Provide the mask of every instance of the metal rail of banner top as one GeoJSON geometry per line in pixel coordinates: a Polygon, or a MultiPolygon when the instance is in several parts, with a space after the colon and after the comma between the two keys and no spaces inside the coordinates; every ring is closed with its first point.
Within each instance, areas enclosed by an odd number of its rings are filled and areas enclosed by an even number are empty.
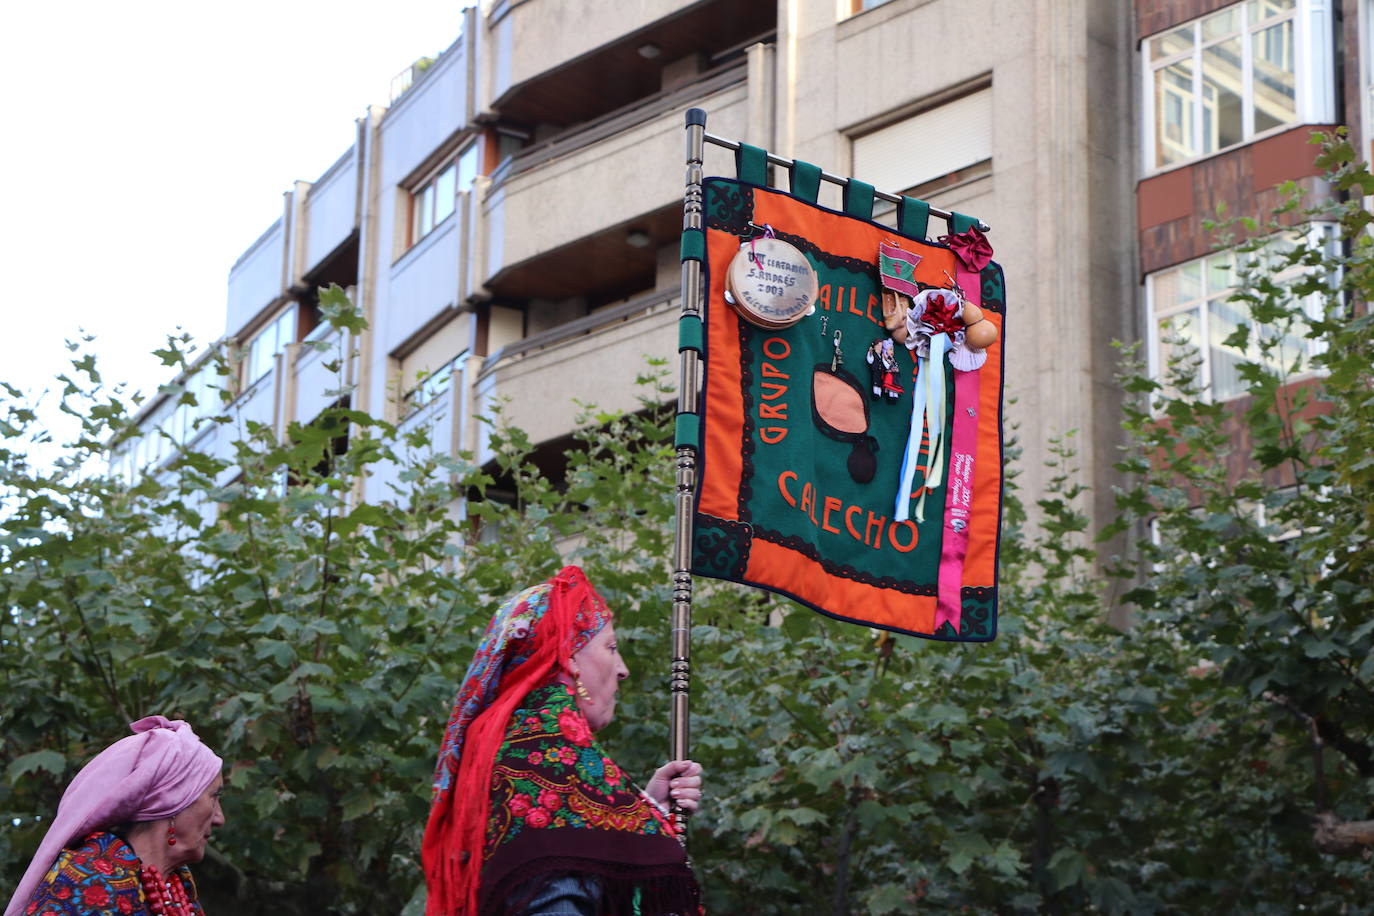
{"type": "MultiPolygon", "coordinates": [[[[738,151],[742,148],[740,142],[707,133],[703,130],[703,140],[707,143],[734,151],[738,151]]],[[[848,187],[852,179],[821,170],[818,177],[822,180],[842,187],[848,187]]],[[[796,164],[793,159],[766,152],[767,162],[790,169],[796,164]]],[[[903,197],[874,189],[873,194],[875,198],[896,204],[901,204],[903,197]]],[[[930,215],[948,220],[954,215],[949,211],[932,206],[929,210],[930,215]]],[[[980,231],[986,233],[990,231],[990,227],[980,219],[976,224],[980,231]]]]}
{"type": "MultiPolygon", "coordinates": [[[[701,367],[704,332],[702,320],[704,303],[703,264],[706,255],[703,219],[703,160],[705,143],[738,151],[742,143],[706,133],[706,111],[695,107],[686,112],[686,166],[681,264],[681,308],[679,322],[679,375],[677,415],[675,433],[676,476],[673,589],[671,617],[670,750],[672,759],[687,759],[689,750],[690,646],[693,582],[691,573],[693,517],[697,479],[701,367]]],[[[820,170],[819,179],[847,188],[852,179],[820,170]]],[[[672,813],[686,843],[686,813],[674,802],[672,813]]],[[[767,161],[790,169],[795,165],[792,159],[768,153],[767,161]]],[[[903,197],[873,190],[874,197],[899,205],[903,197]]],[[[954,218],[951,212],[930,206],[929,214],[948,220],[954,218]]],[[[977,225],[984,233],[990,229],[980,221],[977,225]]]]}

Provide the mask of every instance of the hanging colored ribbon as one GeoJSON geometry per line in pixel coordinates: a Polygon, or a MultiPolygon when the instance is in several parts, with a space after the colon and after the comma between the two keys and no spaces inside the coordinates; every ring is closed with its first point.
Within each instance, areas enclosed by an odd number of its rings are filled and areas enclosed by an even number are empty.
{"type": "Polygon", "coordinates": [[[925,379],[928,374],[928,359],[918,357],[916,361],[917,367],[916,377],[913,386],[913,403],[909,435],[904,454],[901,474],[895,501],[894,523],[908,521],[912,487],[919,456],[924,423],[926,390],[925,379]]]}
{"type": "Polygon", "coordinates": [[[924,522],[925,494],[940,485],[943,477],[943,440],[945,393],[945,355],[951,343],[948,334],[940,333],[931,337],[929,358],[918,358],[918,372],[913,394],[912,419],[894,513],[894,522],[907,521],[910,517],[910,505],[923,432],[928,436],[928,459],[926,472],[914,514],[918,523],[924,522]]]}
{"type": "Polygon", "coordinates": [[[952,343],[948,334],[942,332],[931,337],[926,406],[926,418],[929,454],[929,461],[925,479],[916,506],[915,515],[918,523],[924,523],[926,498],[930,491],[940,486],[943,481],[945,438],[944,434],[946,395],[945,375],[946,355],[952,343]]]}

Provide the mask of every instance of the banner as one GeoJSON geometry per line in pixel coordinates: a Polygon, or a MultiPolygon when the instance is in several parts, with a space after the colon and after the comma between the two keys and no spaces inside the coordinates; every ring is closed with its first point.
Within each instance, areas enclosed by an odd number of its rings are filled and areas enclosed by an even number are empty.
{"type": "MultiPolygon", "coordinates": [[[[977,231],[934,243],[925,240],[921,202],[908,199],[900,216],[908,235],[860,216],[830,210],[797,196],[735,180],[712,178],[704,182],[706,304],[701,348],[704,366],[692,572],[774,591],[837,619],[940,640],[990,641],[996,633],[997,566],[1003,475],[1001,423],[1005,305],[1002,272],[977,231]],[[813,309],[801,319],[767,313],[767,301],[797,301],[813,309]],[[781,242],[803,254],[815,277],[776,251],[790,251],[781,242]],[[787,291],[794,300],[767,300],[769,291],[787,291]],[[760,306],[748,283],[766,292],[760,306]]],[[[872,211],[869,199],[845,207],[860,214],[872,211]]]]}

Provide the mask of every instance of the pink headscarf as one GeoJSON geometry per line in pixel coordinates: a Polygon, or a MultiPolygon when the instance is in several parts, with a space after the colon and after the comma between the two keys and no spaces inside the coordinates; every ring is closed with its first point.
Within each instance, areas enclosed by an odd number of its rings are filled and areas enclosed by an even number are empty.
{"type": "Polygon", "coordinates": [[[151,715],[131,724],[134,734],[119,740],[96,756],[76,775],[64,793],[54,819],[3,915],[17,916],[26,904],[64,846],[93,832],[127,823],[158,820],[176,815],[202,795],[222,769],[222,760],[203,744],[186,721],[151,715]]]}

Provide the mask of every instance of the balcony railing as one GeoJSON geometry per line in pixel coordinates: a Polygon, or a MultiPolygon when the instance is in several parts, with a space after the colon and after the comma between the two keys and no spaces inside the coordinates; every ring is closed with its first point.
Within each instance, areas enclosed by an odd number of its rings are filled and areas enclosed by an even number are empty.
{"type": "Polygon", "coordinates": [[[658,291],[568,322],[557,327],[504,346],[485,361],[481,375],[484,377],[497,369],[502,362],[565,343],[571,340],[589,335],[658,309],[680,296],[677,288],[663,291],[658,291]]]}
{"type": "Polygon", "coordinates": [[[492,176],[494,184],[586,147],[673,110],[690,107],[692,101],[747,80],[747,64],[735,63],[708,72],[693,83],[648,96],[631,106],[614,111],[594,120],[582,123],[521,151],[492,176]]]}

